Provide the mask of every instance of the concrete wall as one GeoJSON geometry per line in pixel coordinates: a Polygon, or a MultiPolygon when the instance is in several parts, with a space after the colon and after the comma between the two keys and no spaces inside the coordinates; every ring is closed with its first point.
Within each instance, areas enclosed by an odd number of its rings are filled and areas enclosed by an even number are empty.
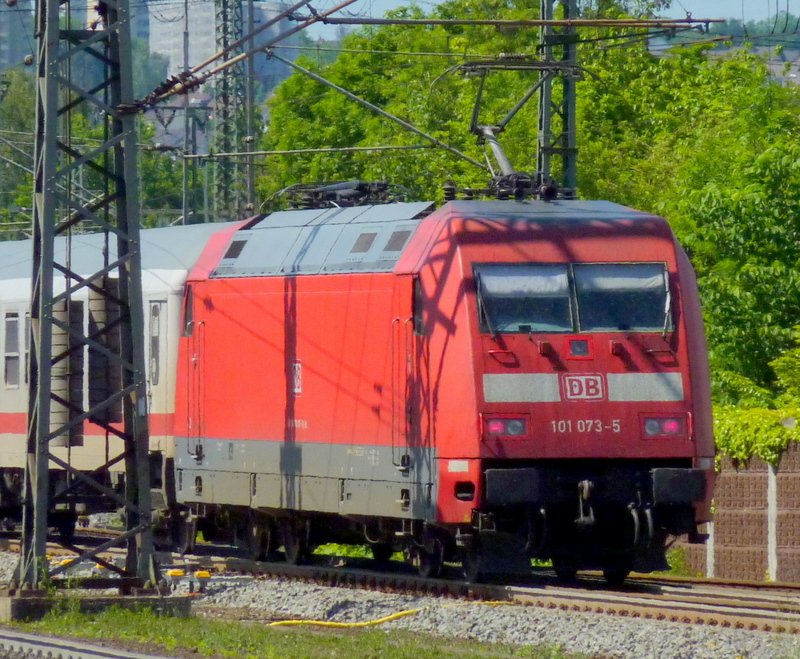
{"type": "Polygon", "coordinates": [[[735,465],[728,459],[723,460],[716,487],[714,523],[707,530],[711,536],[706,546],[679,545],[685,550],[691,571],[714,577],[763,581],[768,580],[800,583],[800,445],[794,444],[784,453],[776,469],[757,459],[751,459],[747,465],[735,465]]]}

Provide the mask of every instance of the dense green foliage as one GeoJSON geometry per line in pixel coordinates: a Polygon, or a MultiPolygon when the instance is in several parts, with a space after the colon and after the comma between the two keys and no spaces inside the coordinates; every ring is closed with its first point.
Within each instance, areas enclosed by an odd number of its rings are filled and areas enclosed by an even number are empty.
{"type": "Polygon", "coordinates": [[[23,230],[28,228],[30,222],[31,192],[31,172],[33,167],[32,148],[33,110],[35,106],[35,91],[32,77],[20,70],[12,69],[2,75],[5,91],[0,97],[0,231],[0,239],[21,236],[23,230]]]}
{"type": "Polygon", "coordinates": [[[756,456],[771,464],[777,464],[789,443],[800,441],[800,428],[797,423],[800,418],[800,327],[794,333],[797,347],[788,350],[769,364],[777,376],[774,388],[770,391],[755,387],[749,382],[733,384],[732,389],[747,392],[746,396],[741,396],[737,405],[718,405],[715,411],[715,438],[720,453],[728,456],[738,462],[746,462],[751,456],[756,456]]]}
{"type": "MultiPolygon", "coordinates": [[[[29,233],[33,202],[33,163],[35,115],[35,94],[33,73],[29,70],[13,69],[2,74],[8,85],[0,104],[0,240],[22,238],[29,233]]],[[[141,206],[143,210],[142,222],[147,226],[161,225],[174,220],[181,213],[181,159],[174,153],[152,150],[155,131],[153,125],[142,119],[139,125],[139,142],[142,146],[138,159],[141,206]]],[[[69,115],[69,141],[84,150],[103,139],[105,128],[87,110],[84,104],[75,108],[69,115]]],[[[89,166],[77,169],[72,183],[87,199],[101,190],[101,177],[89,166]]],[[[163,77],[160,67],[166,65],[157,56],[150,59],[153,69],[143,65],[137,66],[139,84],[144,85],[163,77]]]]}

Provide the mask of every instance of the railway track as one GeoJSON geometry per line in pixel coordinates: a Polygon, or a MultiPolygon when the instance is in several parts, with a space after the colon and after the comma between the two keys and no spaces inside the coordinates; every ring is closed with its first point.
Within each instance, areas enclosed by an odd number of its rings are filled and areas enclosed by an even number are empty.
{"type": "Polygon", "coordinates": [[[800,634],[800,584],[756,584],[726,581],[657,578],[633,578],[622,587],[612,590],[605,586],[601,576],[589,575],[570,584],[562,584],[550,571],[538,570],[530,577],[523,577],[511,583],[469,584],[457,578],[425,579],[412,573],[400,562],[384,571],[376,571],[367,560],[332,559],[334,563],[297,566],[279,562],[256,562],[237,558],[186,556],[182,565],[186,571],[203,570],[219,575],[248,573],[256,576],[311,581],[323,584],[404,593],[434,595],[454,598],[499,601],[564,610],[733,628],[800,634]]]}
{"type": "MultiPolygon", "coordinates": [[[[159,554],[162,570],[181,568],[190,580],[196,571],[210,572],[209,582],[244,574],[259,578],[274,578],[388,592],[514,603],[554,609],[739,629],[798,634],[800,630],[800,585],[635,575],[619,588],[609,590],[600,575],[589,573],[567,584],[558,581],[550,570],[536,568],[533,575],[491,584],[471,584],[459,579],[456,567],[445,566],[445,576],[450,578],[426,579],[417,575],[406,564],[390,561],[383,570],[377,571],[372,560],[337,557],[316,557],[312,565],[292,565],[282,561],[260,562],[223,554],[237,551],[231,547],[215,546],[198,546],[199,554],[184,556],[166,553],[159,554]]],[[[18,550],[18,539],[0,537],[0,549],[18,550]]],[[[91,537],[107,536],[108,532],[92,533],[91,537]]],[[[53,545],[52,550],[58,552],[58,545],[53,545]]]]}
{"type": "Polygon", "coordinates": [[[69,639],[24,633],[16,630],[0,630],[0,656],[15,659],[33,659],[46,657],[50,659],[165,659],[167,658],[154,655],[127,652],[118,648],[93,645],[74,639],[69,639]]]}

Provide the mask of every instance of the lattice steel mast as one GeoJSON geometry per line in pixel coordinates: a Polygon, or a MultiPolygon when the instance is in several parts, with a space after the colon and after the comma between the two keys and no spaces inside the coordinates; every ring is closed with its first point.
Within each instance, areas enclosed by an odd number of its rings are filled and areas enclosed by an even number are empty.
{"type": "MultiPolygon", "coordinates": [[[[224,70],[215,85],[215,130],[214,147],[216,151],[224,153],[239,152],[246,133],[245,83],[246,79],[246,63],[241,61],[224,70]]],[[[216,161],[215,180],[215,220],[237,218],[243,211],[244,176],[241,164],[237,158],[221,158],[216,161]]],[[[243,37],[243,3],[239,0],[215,0],[217,47],[219,51],[226,51],[225,61],[232,59],[243,52],[242,46],[228,51],[231,45],[243,37]]]]}
{"type": "Polygon", "coordinates": [[[133,101],[128,0],[98,0],[94,22],[75,30],[70,27],[69,4],[55,0],[36,0],[37,65],[33,239],[33,264],[29,378],[29,413],[21,556],[14,582],[34,587],[66,568],[48,569],[45,554],[48,524],[56,505],[73,505],[86,491],[114,502],[125,511],[126,530],[122,536],[80,554],[125,575],[147,580],[153,577],[151,517],[140,254],[135,118],[116,109],[133,101]],[[100,426],[122,449],[89,475],[69,465],[69,452],[55,449],[80,443],[85,420],[100,426]],[[72,270],[69,237],[88,229],[106,232],[103,266],[91,274],[72,270]],[[69,143],[70,112],[85,106],[103,129],[103,139],[98,142],[69,143]],[[79,195],[70,178],[82,169],[91,174],[100,190],[93,198],[79,195]],[[95,557],[107,547],[123,545],[129,550],[124,571],[95,557]],[[108,486],[110,466],[124,462],[127,488],[120,494],[108,486]],[[72,69],[85,69],[86,62],[100,63],[99,82],[86,75],[71,76],[72,69]],[[50,465],[65,471],[68,477],[50,481],[50,465]],[[81,371],[88,365],[88,386],[84,385],[81,371]],[[55,254],[56,237],[66,237],[55,254]]]}
{"type": "MultiPolygon", "coordinates": [[[[576,86],[577,78],[572,67],[559,76],[550,76],[546,72],[542,73],[539,101],[537,168],[544,180],[556,177],[563,194],[573,196],[577,186],[576,107],[576,86]],[[553,157],[560,158],[560,171],[553,173],[553,157]]],[[[549,62],[558,61],[570,67],[577,65],[577,32],[574,26],[556,26],[549,24],[541,28],[541,39],[543,60],[549,62]]],[[[578,18],[577,0],[540,0],[540,17],[545,20],[578,18]],[[556,5],[560,6],[560,15],[556,16],[556,5]]]]}

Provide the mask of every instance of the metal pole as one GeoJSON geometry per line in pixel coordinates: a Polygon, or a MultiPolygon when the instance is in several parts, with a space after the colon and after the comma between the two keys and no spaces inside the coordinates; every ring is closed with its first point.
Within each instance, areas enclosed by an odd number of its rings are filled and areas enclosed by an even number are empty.
{"type": "Polygon", "coordinates": [[[37,0],[36,16],[38,40],[37,59],[36,128],[34,159],[33,261],[31,311],[31,348],[28,367],[29,373],[28,433],[24,492],[21,552],[15,580],[35,588],[47,579],[47,561],[46,556],[49,473],[48,468],[53,299],[53,259],[56,209],[53,191],[57,166],[56,140],[49,137],[58,133],[58,73],[57,58],[60,35],[58,1],[37,0]]]}
{"type": "MultiPolygon", "coordinates": [[[[250,56],[247,60],[247,79],[245,105],[246,111],[246,140],[250,146],[255,140],[254,132],[255,128],[255,58],[250,56]]],[[[246,183],[246,207],[248,212],[255,208],[255,171],[253,155],[248,155],[247,160],[246,183]]],[[[251,36],[246,45],[247,51],[252,50],[254,43],[252,36],[254,31],[254,0],[248,0],[248,10],[246,30],[247,34],[251,36]]]]}
{"type": "MultiPolygon", "coordinates": [[[[551,142],[552,78],[546,71],[541,71],[540,76],[540,83],[538,117],[537,150],[537,169],[543,181],[548,181],[551,177],[550,147],[551,142]]],[[[552,61],[553,50],[552,45],[552,36],[553,28],[551,24],[547,23],[540,29],[540,42],[542,50],[542,59],[547,62],[552,61]]],[[[540,0],[540,17],[547,22],[552,20],[554,0],[540,0]]]]}
{"type": "MultiPolygon", "coordinates": [[[[577,186],[577,158],[576,135],[576,85],[577,81],[574,75],[564,73],[561,77],[563,92],[563,98],[562,127],[561,142],[563,165],[563,187],[571,191],[573,196],[577,186]]],[[[568,65],[577,65],[577,39],[576,28],[570,25],[563,29],[563,48],[562,61],[568,65]]],[[[562,0],[567,19],[577,18],[577,0],[562,0]]]]}
{"type": "MultiPolygon", "coordinates": [[[[29,399],[23,509],[22,552],[13,583],[36,588],[49,579],[46,551],[48,516],[58,512],[55,504],[67,502],[70,506],[107,496],[116,505],[122,497],[105,486],[102,477],[112,465],[124,460],[126,485],[123,501],[128,531],[116,544],[127,548],[126,574],[146,581],[155,578],[152,545],[144,344],[135,117],[115,109],[133,103],[129,0],[98,1],[99,22],[88,29],[70,29],[66,14],[70,6],[57,0],[37,0],[37,65],[30,349],[28,367],[29,399]],[[88,418],[101,430],[120,436],[124,450],[88,472],[79,472],[69,461],[71,447],[83,442],[79,434],[88,418]],[[109,251],[115,248],[116,255],[106,255],[101,270],[91,273],[74,270],[68,237],[72,231],[98,230],[105,230],[109,251]],[[69,135],[59,135],[59,119],[85,102],[106,127],[102,141],[88,145],[70,144],[69,135]],[[91,160],[100,192],[88,200],[69,184],[74,169],[91,160]],[[68,73],[83,56],[103,64],[104,84],[72,79],[68,73]],[[73,380],[72,359],[85,356],[92,374],[92,387],[73,380]],[[67,291],[55,293],[52,279],[56,270],[65,277],[67,291]],[[79,480],[90,492],[78,495],[69,483],[79,480]],[[93,304],[71,303],[84,290],[93,304]],[[56,445],[66,448],[66,461],[52,450],[56,445]],[[82,328],[93,323],[98,329],[85,336],[82,328]],[[51,483],[51,469],[61,477],[51,483]],[[84,400],[84,388],[89,390],[89,401],[84,400]],[[56,253],[55,239],[62,240],[56,253]]],[[[92,550],[87,548],[75,560],[88,560],[92,550]]]]}
{"type": "MultiPolygon", "coordinates": [[[[184,158],[182,170],[182,224],[186,224],[189,211],[189,198],[188,181],[189,175],[188,168],[188,164],[184,158]]],[[[189,4],[188,0],[184,0],[184,21],[183,44],[183,68],[186,73],[189,69],[189,4]]],[[[184,121],[184,125],[183,146],[184,154],[188,153],[190,137],[189,94],[183,95],[184,121]]]]}
{"type": "Polygon", "coordinates": [[[546,21],[541,31],[541,47],[544,61],[558,59],[565,65],[564,72],[557,76],[550,72],[542,72],[540,80],[538,128],[537,168],[544,182],[554,177],[552,160],[554,156],[560,157],[559,186],[566,196],[574,196],[577,184],[576,111],[576,79],[570,73],[577,64],[576,23],[577,5],[575,0],[540,0],[541,17],[546,21]],[[565,19],[558,24],[553,20],[555,1],[561,5],[565,19]],[[561,95],[553,95],[553,83],[561,84],[561,95]]]}

